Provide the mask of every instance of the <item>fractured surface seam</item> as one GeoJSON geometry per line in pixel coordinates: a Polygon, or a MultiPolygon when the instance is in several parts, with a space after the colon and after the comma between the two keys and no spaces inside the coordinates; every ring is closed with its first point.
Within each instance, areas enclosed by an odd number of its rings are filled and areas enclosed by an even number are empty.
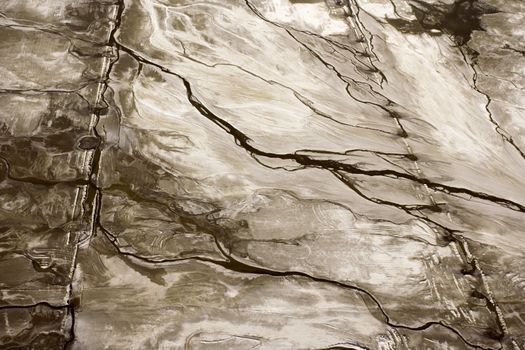
{"type": "Polygon", "coordinates": [[[378,71],[374,73],[379,76],[380,83],[379,84],[382,88],[382,84],[386,81],[386,77],[376,68],[373,62],[372,57],[378,58],[374,51],[372,40],[373,36],[370,32],[370,38],[368,38],[365,32],[366,30],[359,17],[360,12],[361,10],[357,2],[359,0],[346,0],[347,6],[343,9],[346,13],[346,20],[350,23],[349,27],[354,30],[357,38],[361,45],[367,53],[367,56],[370,64],[378,71]]]}
{"type": "MultiPolygon", "coordinates": [[[[68,287],[67,304],[72,315],[71,337],[66,344],[65,348],[75,340],[74,326],[75,312],[74,305],[72,304],[74,275],[76,270],[78,253],[81,245],[90,240],[95,231],[95,222],[97,222],[100,208],[100,197],[96,188],[96,183],[98,178],[99,162],[101,151],[101,143],[93,150],[86,150],[84,154],[84,164],[83,168],[86,173],[86,180],[82,186],[77,189],[76,198],[81,195],[79,216],[83,226],[89,227],[89,232],[84,232],[87,236],[83,239],[76,239],[72,242],[75,246],[70,271],[70,283],[68,287]]],[[[98,84],[91,116],[90,121],[89,129],[92,135],[100,139],[96,129],[101,113],[101,103],[105,104],[104,95],[108,87],[108,81],[112,66],[115,61],[113,56],[114,46],[106,46],[106,55],[104,55],[98,84]]],[[[113,37],[120,23],[120,17],[122,13],[122,5],[116,4],[114,10],[114,24],[107,41],[107,45],[112,44],[113,37]]],[[[77,209],[75,204],[73,212],[75,214],[77,209]]],[[[68,242],[70,242],[70,233],[68,233],[68,242]]]]}

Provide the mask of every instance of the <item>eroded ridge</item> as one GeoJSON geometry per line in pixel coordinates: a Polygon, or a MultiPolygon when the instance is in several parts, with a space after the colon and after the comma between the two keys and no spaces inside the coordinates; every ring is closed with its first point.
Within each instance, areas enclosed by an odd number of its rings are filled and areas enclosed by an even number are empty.
{"type": "Polygon", "coordinates": [[[103,105],[103,96],[107,83],[108,65],[111,60],[111,49],[106,46],[117,7],[111,2],[86,3],[73,1],[59,2],[48,1],[35,6],[7,1],[2,1],[1,29],[4,40],[2,66],[5,78],[0,93],[3,104],[1,118],[2,208],[1,216],[3,245],[1,290],[2,296],[0,308],[4,326],[0,334],[1,348],[70,349],[75,343],[75,310],[79,305],[73,289],[79,248],[88,242],[93,232],[93,224],[96,212],[93,190],[101,139],[94,128],[103,105]]]}

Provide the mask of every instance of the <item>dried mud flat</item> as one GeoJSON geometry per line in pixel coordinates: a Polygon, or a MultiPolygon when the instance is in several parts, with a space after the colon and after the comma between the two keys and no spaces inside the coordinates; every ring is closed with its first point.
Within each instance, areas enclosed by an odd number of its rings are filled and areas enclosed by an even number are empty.
{"type": "Polygon", "coordinates": [[[0,349],[496,349],[525,350],[525,3],[520,0],[127,0],[50,0],[34,1],[0,0],[0,250],[0,349]]]}

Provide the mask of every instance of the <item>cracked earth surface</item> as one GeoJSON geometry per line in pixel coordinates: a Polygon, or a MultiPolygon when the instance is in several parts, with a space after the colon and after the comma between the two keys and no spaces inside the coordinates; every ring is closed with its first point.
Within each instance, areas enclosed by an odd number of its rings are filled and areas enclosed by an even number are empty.
{"type": "Polygon", "coordinates": [[[0,101],[0,349],[498,349],[525,350],[525,4],[519,0],[213,0],[47,0],[30,2],[0,0],[0,101]]]}

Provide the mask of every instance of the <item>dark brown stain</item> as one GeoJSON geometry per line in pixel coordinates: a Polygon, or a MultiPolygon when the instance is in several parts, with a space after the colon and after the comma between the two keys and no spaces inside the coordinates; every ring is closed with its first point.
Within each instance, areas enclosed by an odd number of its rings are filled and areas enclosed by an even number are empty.
{"type": "Polygon", "coordinates": [[[434,35],[440,35],[443,33],[451,34],[460,45],[464,44],[470,40],[472,32],[476,30],[483,30],[480,19],[482,15],[496,13],[498,12],[497,8],[478,0],[458,0],[454,4],[450,5],[430,4],[422,0],[411,0],[410,5],[416,17],[417,21],[408,21],[400,18],[394,19],[386,19],[389,23],[400,31],[414,34],[427,33],[434,35]]]}
{"type": "Polygon", "coordinates": [[[100,144],[100,142],[101,142],[99,138],[94,136],[85,136],[81,138],[80,138],[78,142],[78,147],[85,150],[93,149],[97,148],[100,144]]]}

